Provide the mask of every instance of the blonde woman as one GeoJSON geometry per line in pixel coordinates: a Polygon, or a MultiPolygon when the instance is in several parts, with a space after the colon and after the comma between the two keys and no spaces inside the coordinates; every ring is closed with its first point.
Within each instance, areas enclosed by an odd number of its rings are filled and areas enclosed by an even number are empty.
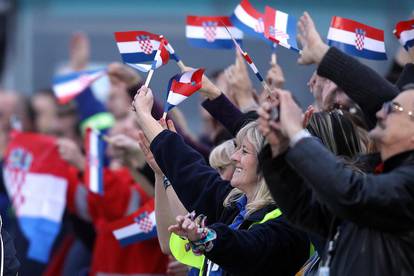
{"type": "Polygon", "coordinates": [[[293,275],[307,259],[309,251],[309,244],[304,234],[293,228],[286,222],[271,197],[263,178],[259,172],[258,155],[264,144],[264,139],[257,129],[257,122],[250,123],[240,130],[236,138],[236,150],[231,158],[236,168],[230,181],[223,180],[215,170],[206,164],[201,155],[186,145],[179,135],[163,128],[151,115],[153,96],[150,89],[142,87],[135,96],[134,105],[138,123],[150,143],[150,148],[160,169],[170,181],[176,193],[187,210],[194,210],[196,214],[206,216],[208,223],[202,218],[189,215],[177,217],[177,224],[170,227],[171,231],[181,236],[188,238],[190,247],[194,253],[204,255],[208,264],[203,266],[203,274],[218,275],[293,275]]]}

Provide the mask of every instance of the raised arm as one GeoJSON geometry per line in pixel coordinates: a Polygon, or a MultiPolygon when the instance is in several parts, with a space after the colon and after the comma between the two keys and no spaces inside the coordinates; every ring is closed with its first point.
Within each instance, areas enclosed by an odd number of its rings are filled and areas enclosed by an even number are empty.
{"type": "Polygon", "coordinates": [[[305,12],[298,23],[299,27],[299,39],[304,46],[302,52],[301,56],[298,61],[301,64],[318,64],[318,74],[329,79],[344,90],[350,98],[360,105],[369,121],[371,127],[375,126],[376,121],[375,114],[381,107],[383,103],[392,99],[399,93],[399,89],[370,68],[357,60],[333,47],[329,48],[321,39],[309,14],[305,12]]]}
{"type": "Polygon", "coordinates": [[[279,129],[290,139],[291,147],[286,156],[286,160],[290,165],[310,186],[320,201],[324,203],[333,214],[341,218],[353,221],[359,224],[386,230],[404,230],[412,228],[414,224],[414,202],[413,198],[414,188],[412,181],[414,175],[413,164],[402,166],[389,173],[378,175],[364,175],[348,167],[340,161],[315,138],[307,137],[302,128],[302,111],[296,104],[289,93],[282,91],[278,92],[280,102],[280,116],[279,129]]]}
{"type": "Polygon", "coordinates": [[[183,139],[176,133],[163,129],[159,123],[151,116],[150,112],[153,102],[153,97],[150,89],[143,87],[139,91],[135,97],[134,105],[136,112],[137,121],[148,140],[151,144],[151,149],[157,163],[165,175],[171,182],[179,198],[189,212],[194,210],[198,213],[202,213],[208,216],[214,221],[223,208],[223,200],[231,189],[229,182],[222,180],[217,172],[212,168],[207,165],[204,159],[200,154],[184,143],[183,139]]]}

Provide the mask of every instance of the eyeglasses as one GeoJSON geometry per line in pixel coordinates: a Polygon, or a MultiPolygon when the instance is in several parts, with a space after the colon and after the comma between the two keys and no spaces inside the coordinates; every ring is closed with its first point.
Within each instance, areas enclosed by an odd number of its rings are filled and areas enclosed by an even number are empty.
{"type": "MultiPolygon", "coordinates": [[[[388,115],[394,112],[403,112],[405,111],[403,107],[398,103],[397,102],[389,101],[390,102],[385,102],[382,107],[382,110],[386,113],[384,114],[388,115]]],[[[412,111],[406,111],[406,114],[412,119],[414,119],[414,112],[412,111]]]]}

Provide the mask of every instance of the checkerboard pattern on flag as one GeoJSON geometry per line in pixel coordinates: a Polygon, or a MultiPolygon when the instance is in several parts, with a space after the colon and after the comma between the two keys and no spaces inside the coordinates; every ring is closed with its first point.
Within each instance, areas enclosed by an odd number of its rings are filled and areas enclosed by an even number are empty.
{"type": "Polygon", "coordinates": [[[143,241],[157,237],[155,214],[154,207],[154,199],[151,199],[142,207],[134,213],[118,221],[112,226],[111,225],[113,235],[119,242],[122,246],[126,246],[134,243],[143,241]]]}
{"type": "Polygon", "coordinates": [[[296,28],[297,19],[281,11],[273,9],[273,8],[266,6],[265,11],[265,29],[264,33],[265,37],[278,44],[289,49],[291,49],[298,52],[299,50],[296,40],[297,33],[296,28]]]}
{"type": "Polygon", "coordinates": [[[103,69],[96,70],[92,70],[75,72],[69,74],[56,76],[53,81],[53,89],[54,93],[58,100],[59,104],[66,104],[91,85],[95,81],[104,75],[107,72],[103,69]]]}
{"type": "Polygon", "coordinates": [[[234,45],[227,33],[225,29],[223,24],[227,25],[229,29],[240,44],[243,38],[243,33],[238,28],[234,27],[230,21],[229,17],[225,16],[187,16],[186,24],[186,36],[190,45],[196,47],[216,49],[230,49],[234,48],[234,45]]]}
{"type": "Polygon", "coordinates": [[[348,19],[335,16],[332,19],[327,38],[329,46],[334,46],[351,55],[368,59],[379,60],[383,60],[387,59],[384,40],[384,31],[358,22],[348,19]]]}
{"type": "Polygon", "coordinates": [[[60,230],[62,220],[66,205],[66,195],[70,174],[67,163],[61,159],[56,144],[56,138],[49,136],[39,134],[24,132],[14,132],[8,145],[4,156],[3,171],[4,183],[9,196],[12,201],[12,205],[16,214],[20,229],[28,242],[27,258],[43,263],[47,263],[54,242],[60,230]]]}
{"type": "Polygon", "coordinates": [[[128,31],[126,32],[115,32],[115,38],[121,56],[124,63],[142,72],[148,72],[149,70],[158,68],[164,64],[168,63],[170,54],[175,58],[175,54],[168,42],[163,36],[143,31],[128,31]]]}
{"type": "Polygon", "coordinates": [[[394,34],[397,38],[403,47],[407,50],[410,48],[414,47],[414,19],[411,20],[398,22],[395,27],[394,34]]]}
{"type": "Polygon", "coordinates": [[[167,112],[179,104],[201,88],[201,84],[202,78],[204,71],[204,69],[197,69],[178,74],[172,77],[169,82],[167,99],[166,103],[164,107],[164,112],[167,112]]]}
{"type": "Polygon", "coordinates": [[[87,128],[85,138],[86,164],[84,175],[84,180],[85,184],[91,192],[99,194],[103,194],[103,172],[104,154],[105,146],[104,142],[102,138],[102,134],[97,129],[87,128]]]}
{"type": "Polygon", "coordinates": [[[252,6],[248,0],[242,0],[236,8],[233,13],[230,19],[234,26],[238,28],[247,34],[255,36],[259,38],[265,39],[264,34],[265,27],[264,26],[264,14],[259,12],[252,6]]]}

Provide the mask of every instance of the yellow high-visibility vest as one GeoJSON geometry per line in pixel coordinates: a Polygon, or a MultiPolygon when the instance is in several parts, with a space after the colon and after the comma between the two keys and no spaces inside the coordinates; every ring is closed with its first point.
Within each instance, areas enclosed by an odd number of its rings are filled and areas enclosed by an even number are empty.
{"type": "MultiPolygon", "coordinates": [[[[205,260],[205,255],[196,256],[191,250],[187,251],[185,250],[185,246],[189,241],[186,239],[184,239],[173,233],[172,233],[170,237],[169,245],[172,254],[176,259],[178,261],[188,266],[190,266],[200,270],[200,276],[202,275],[203,268],[205,260]]],[[[280,209],[276,209],[268,213],[267,213],[261,221],[253,223],[249,226],[250,229],[253,225],[265,223],[269,220],[279,217],[282,213],[280,209]]]]}

